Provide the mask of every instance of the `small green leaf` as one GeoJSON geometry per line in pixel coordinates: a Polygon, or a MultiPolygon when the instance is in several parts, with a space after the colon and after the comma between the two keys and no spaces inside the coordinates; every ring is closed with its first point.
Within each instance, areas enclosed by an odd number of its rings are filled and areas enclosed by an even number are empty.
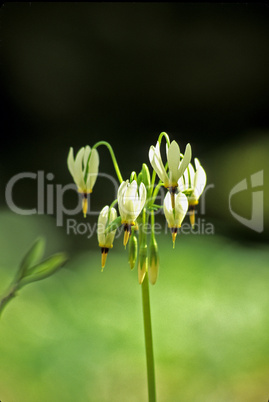
{"type": "Polygon", "coordinates": [[[119,216],[108,225],[105,230],[105,234],[107,234],[111,232],[112,231],[116,230],[121,224],[121,217],[119,216]]]}
{"type": "Polygon", "coordinates": [[[62,253],[57,253],[38,264],[32,267],[31,269],[27,270],[26,275],[20,280],[19,287],[20,288],[31,282],[38,281],[46,278],[52,275],[53,274],[66,263],[67,259],[67,258],[66,254],[62,253]]]}
{"type": "Polygon", "coordinates": [[[18,280],[22,278],[22,277],[26,275],[28,270],[39,262],[43,256],[44,252],[45,244],[45,240],[42,238],[38,238],[31,247],[24,257],[20,265],[19,269],[17,273],[17,278],[18,280]]]}

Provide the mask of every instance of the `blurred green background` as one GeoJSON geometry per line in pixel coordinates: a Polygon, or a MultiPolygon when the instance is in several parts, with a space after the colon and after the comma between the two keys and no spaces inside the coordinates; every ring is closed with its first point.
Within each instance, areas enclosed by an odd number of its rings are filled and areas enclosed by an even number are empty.
{"type": "MultiPolygon", "coordinates": [[[[166,235],[163,215],[156,220],[163,224],[163,233],[158,236],[161,262],[159,281],[151,290],[158,401],[252,402],[268,400],[269,344],[267,337],[269,326],[268,310],[269,204],[268,200],[269,100],[269,10],[266,4],[102,3],[5,3],[0,10],[1,61],[0,68],[1,97],[0,198],[0,293],[7,287],[24,253],[38,235],[47,238],[47,254],[58,251],[69,251],[70,262],[52,278],[27,286],[6,308],[0,321],[0,398],[2,402],[85,401],[146,401],[146,374],[140,293],[136,272],[130,272],[120,237],[109,256],[106,270],[100,274],[100,254],[95,236],[67,234],[65,216],[63,226],[56,226],[56,215],[20,215],[10,211],[5,198],[5,188],[10,179],[18,173],[43,171],[55,175],[45,185],[69,184],[72,180],[65,164],[69,147],[79,148],[103,139],[111,142],[125,178],[148,160],[148,149],[164,130],[184,148],[187,142],[191,143],[194,156],[199,158],[207,173],[210,188],[205,198],[205,211],[198,216],[214,228],[214,235],[178,235],[176,249],[172,251],[170,234],[166,235]],[[229,193],[236,184],[246,178],[249,188],[232,198],[233,211],[249,220],[251,216],[252,198],[249,176],[263,170],[265,184],[257,189],[263,192],[264,210],[259,211],[265,226],[261,233],[242,225],[229,211],[229,193]]],[[[14,202],[21,208],[35,208],[37,203],[36,181],[27,179],[14,186],[14,202]]],[[[92,210],[97,210],[114,199],[113,191],[101,180],[96,183],[91,201],[92,210]]],[[[115,175],[106,150],[100,149],[100,171],[115,175]]],[[[77,198],[69,191],[63,201],[67,208],[75,207],[77,198]]],[[[94,225],[98,216],[90,215],[86,221],[94,225]]],[[[80,213],[73,217],[79,222],[85,222],[80,213]]]]}

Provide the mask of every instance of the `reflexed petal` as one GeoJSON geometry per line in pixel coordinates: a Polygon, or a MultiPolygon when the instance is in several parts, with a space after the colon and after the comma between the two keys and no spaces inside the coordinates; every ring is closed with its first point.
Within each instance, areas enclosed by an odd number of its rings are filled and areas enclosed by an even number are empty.
{"type": "Polygon", "coordinates": [[[138,206],[137,203],[137,198],[138,200],[137,193],[137,183],[134,179],[131,184],[128,185],[124,196],[124,208],[126,209],[127,219],[128,220],[133,222],[136,218],[136,211],[138,206]]]}
{"type": "Polygon", "coordinates": [[[198,167],[201,166],[200,161],[199,162],[198,158],[196,158],[194,159],[195,165],[196,170],[198,170],[198,167]]]}
{"type": "Polygon", "coordinates": [[[144,183],[141,183],[139,188],[140,204],[140,210],[139,214],[143,208],[145,204],[147,195],[147,191],[145,186],[144,183]]]}
{"type": "Polygon", "coordinates": [[[185,151],[184,156],[181,162],[178,170],[177,175],[178,176],[174,177],[178,179],[175,181],[179,181],[178,180],[183,174],[188,165],[189,165],[191,158],[192,155],[191,148],[190,144],[187,144],[185,151]]]}
{"type": "Polygon", "coordinates": [[[87,184],[87,188],[90,192],[91,191],[96,181],[98,175],[99,167],[99,155],[96,149],[93,149],[91,153],[90,159],[88,165],[88,171],[87,184]]]}
{"type": "Polygon", "coordinates": [[[198,168],[195,174],[194,183],[194,187],[193,196],[198,200],[202,193],[205,187],[207,178],[206,175],[205,171],[201,165],[198,166],[198,168]]]}
{"type": "Polygon", "coordinates": [[[190,186],[190,181],[189,172],[191,165],[190,163],[187,168],[184,172],[183,176],[181,177],[184,177],[185,188],[188,189],[190,186]]]}
{"type": "Polygon", "coordinates": [[[188,166],[189,173],[190,179],[190,187],[194,187],[194,185],[195,171],[192,164],[190,163],[188,166]]]}
{"type": "Polygon", "coordinates": [[[116,219],[117,217],[117,212],[115,208],[113,208],[115,207],[111,208],[110,217],[109,223],[116,219]]]}
{"type": "MultiPolygon", "coordinates": [[[[106,235],[106,246],[110,248],[111,248],[113,243],[116,232],[116,230],[114,230],[110,232],[106,235]]],[[[108,224],[110,223],[117,218],[117,211],[112,207],[110,211],[110,215],[108,224]]]]}
{"type": "Polygon", "coordinates": [[[107,221],[109,207],[107,206],[105,206],[101,211],[98,218],[97,230],[98,244],[104,247],[105,243],[105,238],[106,238],[105,234],[105,230],[107,221]]]}
{"type": "Polygon", "coordinates": [[[71,147],[69,151],[67,162],[68,166],[68,168],[72,176],[74,176],[75,165],[74,160],[73,148],[71,147]]]}
{"type": "Polygon", "coordinates": [[[175,197],[175,226],[177,227],[181,226],[181,224],[188,210],[188,200],[185,194],[181,193],[178,193],[175,197]]]}
{"type": "Polygon", "coordinates": [[[128,185],[129,181],[127,180],[128,181],[123,181],[120,185],[118,189],[117,197],[118,201],[122,202],[123,194],[125,193],[127,185],[128,185]]]}
{"type": "Polygon", "coordinates": [[[173,227],[174,225],[174,217],[171,200],[171,196],[169,192],[167,192],[167,193],[164,200],[163,208],[166,219],[168,223],[169,227],[173,227]]]}
{"type": "Polygon", "coordinates": [[[160,179],[161,180],[165,183],[168,184],[169,181],[168,176],[164,167],[160,153],[160,147],[159,142],[157,142],[156,147],[152,146],[150,147],[149,154],[149,159],[151,164],[153,168],[156,172],[160,179]]]}
{"type": "Polygon", "coordinates": [[[167,156],[169,169],[171,172],[172,173],[171,178],[172,184],[178,183],[177,182],[180,176],[178,176],[178,171],[180,163],[180,149],[176,141],[172,141],[172,142],[169,148],[168,147],[167,156]]]}
{"type": "Polygon", "coordinates": [[[88,146],[86,146],[84,151],[83,164],[83,174],[85,175],[86,168],[88,160],[91,150],[92,149],[88,146]]]}
{"type": "Polygon", "coordinates": [[[181,176],[178,181],[178,187],[179,191],[183,191],[187,189],[188,188],[186,184],[185,185],[185,181],[184,176],[181,176]]]}
{"type": "Polygon", "coordinates": [[[104,247],[111,248],[113,243],[116,231],[116,230],[112,231],[106,235],[105,234],[106,225],[113,221],[113,220],[117,218],[117,213],[115,209],[111,207],[109,221],[108,220],[109,206],[105,206],[101,211],[98,220],[97,231],[98,243],[99,241],[99,246],[104,247]]]}
{"type": "Polygon", "coordinates": [[[126,189],[129,183],[128,179],[127,181],[123,181],[120,186],[118,190],[117,199],[118,197],[118,206],[121,218],[123,219],[121,220],[126,220],[126,210],[124,206],[124,197],[126,189]]]}
{"type": "Polygon", "coordinates": [[[74,180],[79,190],[82,191],[86,190],[82,168],[82,161],[84,154],[84,148],[81,148],[77,154],[74,164],[74,180]]]}

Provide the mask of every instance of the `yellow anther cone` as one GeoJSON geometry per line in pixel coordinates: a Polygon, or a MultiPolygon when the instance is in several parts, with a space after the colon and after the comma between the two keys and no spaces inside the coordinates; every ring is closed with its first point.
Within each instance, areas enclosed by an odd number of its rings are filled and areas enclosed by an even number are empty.
{"type": "Polygon", "coordinates": [[[195,222],[195,210],[193,209],[194,210],[190,210],[189,215],[190,222],[192,227],[194,226],[195,222]]]}
{"type": "Polygon", "coordinates": [[[103,251],[102,250],[101,259],[102,272],[104,268],[106,263],[107,256],[107,252],[103,251]]]}
{"type": "Polygon", "coordinates": [[[125,230],[124,233],[123,245],[126,247],[127,244],[130,236],[130,234],[129,230],[125,230]]]}
{"type": "Polygon", "coordinates": [[[88,201],[87,197],[84,196],[82,202],[82,209],[84,216],[85,219],[87,214],[88,208],[88,201]]]}
{"type": "Polygon", "coordinates": [[[177,232],[173,232],[172,234],[173,248],[175,248],[175,242],[177,234],[177,232]]]}

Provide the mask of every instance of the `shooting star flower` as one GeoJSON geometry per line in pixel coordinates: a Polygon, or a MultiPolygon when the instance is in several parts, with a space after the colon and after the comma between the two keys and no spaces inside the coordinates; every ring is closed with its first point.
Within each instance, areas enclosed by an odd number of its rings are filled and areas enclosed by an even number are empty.
{"type": "Polygon", "coordinates": [[[101,211],[99,215],[97,227],[97,235],[98,239],[99,247],[101,247],[102,259],[101,257],[102,271],[105,266],[107,256],[109,249],[113,247],[113,243],[116,231],[117,230],[114,230],[106,234],[105,231],[107,225],[117,218],[117,211],[113,208],[109,208],[109,206],[105,206],[101,211]]]}
{"type": "Polygon", "coordinates": [[[96,149],[92,149],[88,146],[87,146],[80,149],[77,154],[75,159],[74,156],[73,149],[71,146],[69,153],[67,161],[68,167],[76,185],[77,185],[78,192],[83,194],[82,209],[85,217],[88,209],[88,205],[87,194],[91,193],[95,183],[98,175],[99,161],[99,157],[98,153],[96,149]]]}
{"type": "Polygon", "coordinates": [[[133,180],[130,184],[128,180],[122,182],[118,190],[118,195],[117,197],[118,201],[118,205],[122,224],[124,224],[124,247],[127,243],[131,232],[131,226],[135,225],[135,221],[140,214],[145,204],[147,195],[146,187],[142,182],[138,188],[136,180],[133,180]]]}

